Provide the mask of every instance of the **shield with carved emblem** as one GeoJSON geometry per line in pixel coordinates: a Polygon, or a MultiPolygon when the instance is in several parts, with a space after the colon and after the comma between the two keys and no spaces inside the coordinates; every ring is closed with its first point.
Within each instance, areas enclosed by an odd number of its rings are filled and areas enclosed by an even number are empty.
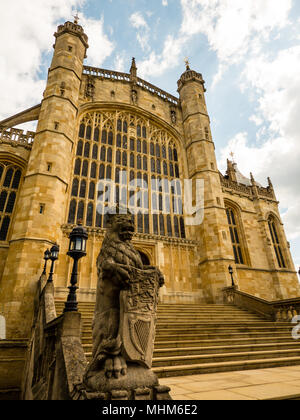
{"type": "Polygon", "coordinates": [[[152,361],[155,335],[156,317],[157,303],[158,305],[159,277],[156,270],[145,270],[133,269],[131,277],[129,290],[122,291],[120,295],[120,335],[122,339],[122,352],[126,360],[138,363],[149,368],[152,366],[152,361]]]}

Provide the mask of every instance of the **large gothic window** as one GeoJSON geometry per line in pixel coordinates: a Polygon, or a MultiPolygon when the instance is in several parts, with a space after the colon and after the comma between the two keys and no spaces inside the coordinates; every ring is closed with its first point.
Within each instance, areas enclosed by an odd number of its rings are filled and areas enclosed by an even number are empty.
{"type": "Polygon", "coordinates": [[[268,223],[272,240],[273,245],[276,256],[277,261],[280,268],[286,268],[286,265],[285,260],[283,256],[282,247],[279,234],[278,233],[278,229],[276,221],[274,217],[270,216],[268,220],[268,223]]]}
{"type": "Polygon", "coordinates": [[[236,264],[245,264],[245,253],[242,241],[242,237],[238,221],[238,216],[236,211],[233,207],[229,206],[226,203],[226,211],[228,222],[230,234],[231,241],[232,243],[234,256],[236,264]]]}
{"type": "Polygon", "coordinates": [[[180,155],[176,141],[169,133],[159,127],[137,115],[118,111],[113,112],[105,111],[86,114],[80,123],[78,140],[74,165],[68,221],[71,224],[77,223],[80,218],[86,226],[105,227],[105,208],[113,203],[128,207],[134,215],[136,228],[139,233],[150,233],[162,236],[168,236],[185,238],[185,230],[182,206],[182,188],[179,163],[180,155]],[[114,183],[112,188],[110,180],[114,183]]]}
{"type": "Polygon", "coordinates": [[[8,238],[8,233],[12,218],[17,196],[19,186],[21,179],[21,169],[9,163],[5,162],[0,162],[0,241],[6,241],[8,238]]]}

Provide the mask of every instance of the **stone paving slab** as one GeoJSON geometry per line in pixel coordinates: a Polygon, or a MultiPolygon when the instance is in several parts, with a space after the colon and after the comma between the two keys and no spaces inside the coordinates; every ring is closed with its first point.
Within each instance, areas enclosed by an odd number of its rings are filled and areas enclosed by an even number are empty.
{"type": "Polygon", "coordinates": [[[232,372],[228,372],[165,378],[160,379],[160,385],[167,385],[171,387],[171,395],[174,400],[261,400],[284,399],[300,399],[300,366],[290,366],[286,367],[270,368],[263,369],[232,372]]]}

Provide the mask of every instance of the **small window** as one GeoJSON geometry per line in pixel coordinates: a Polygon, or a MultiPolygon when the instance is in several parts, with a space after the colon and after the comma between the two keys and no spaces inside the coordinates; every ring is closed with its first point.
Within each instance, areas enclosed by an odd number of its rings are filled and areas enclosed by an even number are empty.
{"type": "Polygon", "coordinates": [[[39,208],[39,212],[40,214],[44,214],[45,206],[45,204],[40,204],[39,208]]]}

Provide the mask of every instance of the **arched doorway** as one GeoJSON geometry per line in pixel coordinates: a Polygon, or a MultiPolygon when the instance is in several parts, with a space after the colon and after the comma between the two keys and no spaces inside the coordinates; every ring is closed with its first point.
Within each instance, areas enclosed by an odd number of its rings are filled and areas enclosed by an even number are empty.
{"type": "Polygon", "coordinates": [[[144,265],[148,266],[151,265],[150,262],[149,258],[146,254],[141,251],[138,250],[139,253],[141,257],[143,264],[144,265]]]}

